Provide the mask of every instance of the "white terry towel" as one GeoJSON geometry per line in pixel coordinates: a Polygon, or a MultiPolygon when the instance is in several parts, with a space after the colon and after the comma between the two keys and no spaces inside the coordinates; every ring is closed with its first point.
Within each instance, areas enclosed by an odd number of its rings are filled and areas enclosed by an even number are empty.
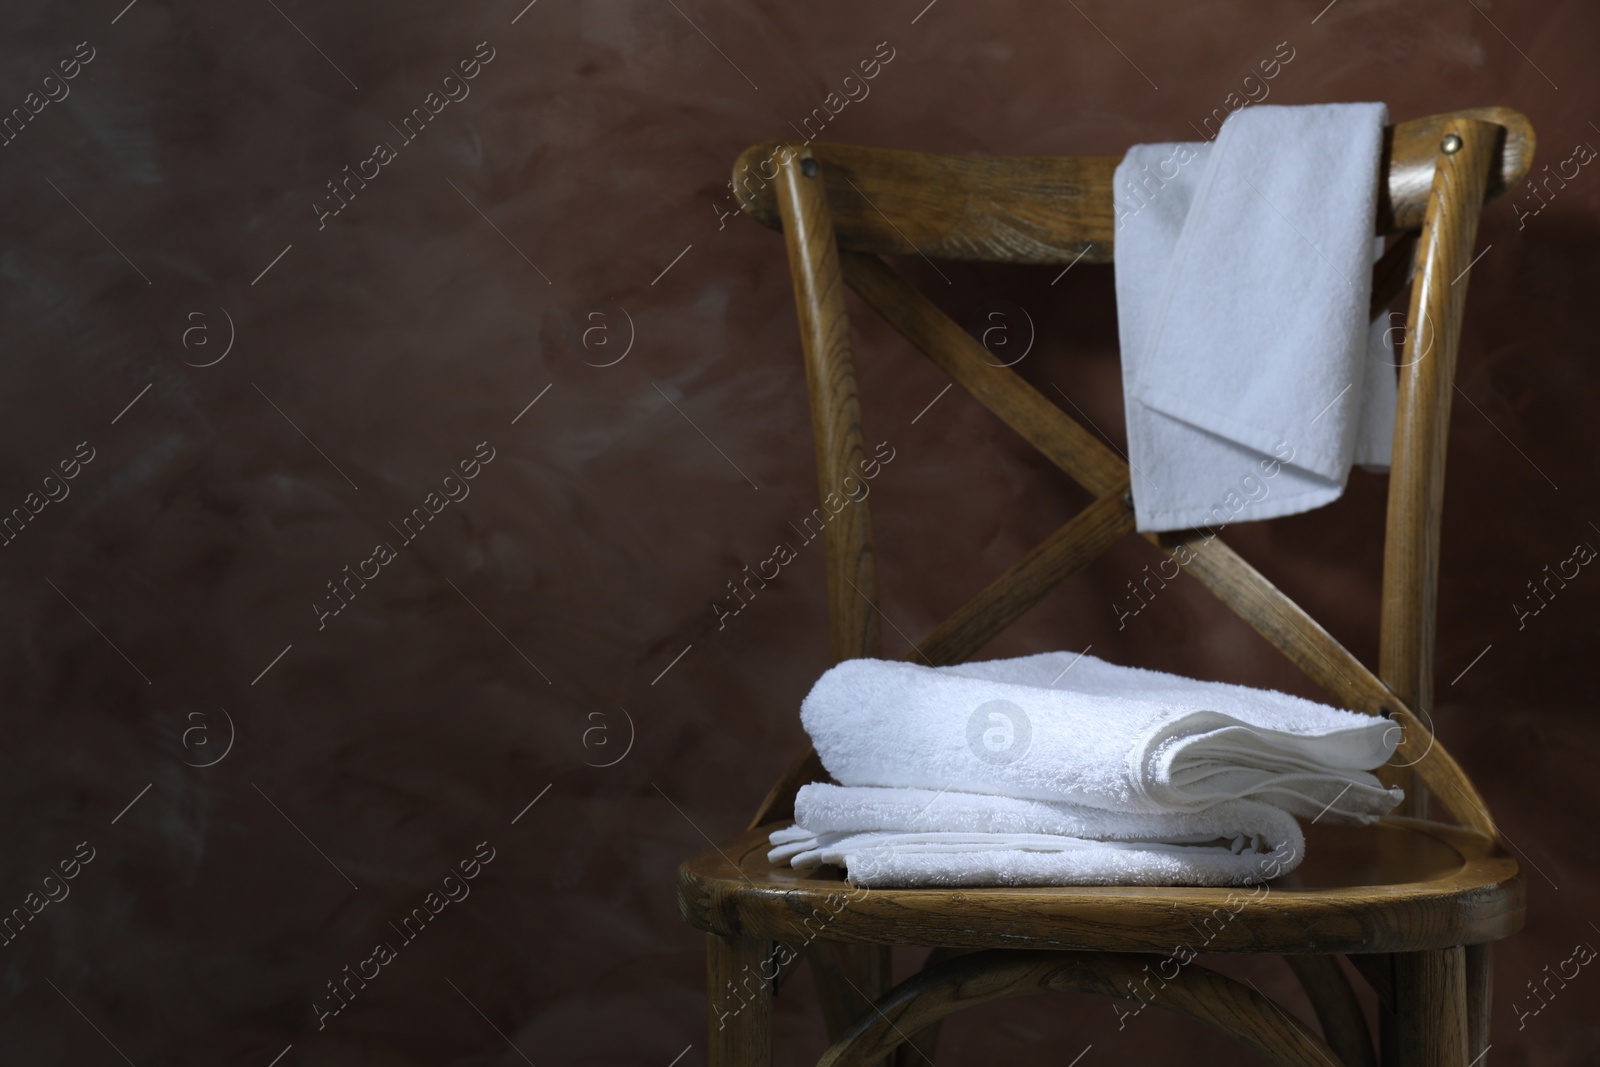
{"type": "Polygon", "coordinates": [[[826,863],[846,868],[852,883],[863,886],[1086,885],[1239,885],[1266,881],[1295,869],[1304,853],[1304,838],[1294,818],[1280,809],[1248,800],[1226,801],[1199,812],[1152,815],[1105,812],[1061,803],[945,791],[841,786],[813,783],[798,791],[795,824],[772,833],[769,860],[803,869],[826,863]]]}
{"type": "Polygon", "coordinates": [[[1395,365],[1384,319],[1368,322],[1384,104],[1258,105],[1234,113],[1211,143],[1133,145],[1116,171],[1114,193],[1117,216],[1115,279],[1136,526],[1141,531],[1211,527],[1302,512],[1330,503],[1343,492],[1352,462],[1386,469],[1390,460],[1396,399],[1395,365]]]}
{"type": "Polygon", "coordinates": [[[870,659],[847,660],[825,672],[802,703],[802,722],[828,772],[842,785],[942,790],[1068,803],[1114,812],[1158,814],[1199,811],[1222,801],[1249,798],[1307,818],[1367,824],[1393,808],[1404,794],[1384,788],[1370,772],[1393,755],[1401,730],[1388,720],[1348,712],[1280,693],[1117,666],[1090,656],[1058,652],[939,668],[870,659]]]}

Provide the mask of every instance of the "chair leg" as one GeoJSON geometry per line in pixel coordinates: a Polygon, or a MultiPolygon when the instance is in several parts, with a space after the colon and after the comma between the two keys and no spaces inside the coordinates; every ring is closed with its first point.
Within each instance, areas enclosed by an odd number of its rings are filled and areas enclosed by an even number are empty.
{"type": "Polygon", "coordinates": [[[762,970],[771,950],[770,942],[754,939],[731,939],[712,934],[707,936],[708,1067],[770,1067],[772,1060],[772,981],[762,970]]]}
{"type": "Polygon", "coordinates": [[[858,943],[829,942],[817,940],[811,943],[806,954],[813,972],[830,1042],[837,1040],[863,1013],[871,1012],[871,1006],[891,985],[889,947],[858,943]]]}
{"type": "Polygon", "coordinates": [[[1465,952],[1468,1040],[1468,1062],[1480,1067],[1486,1067],[1487,1061],[1485,1053],[1489,1046],[1490,1016],[1492,993],[1492,942],[1467,946],[1465,952]]]}
{"type": "Polygon", "coordinates": [[[1466,950],[1460,945],[1449,949],[1393,954],[1394,981],[1394,1010],[1385,1015],[1383,1029],[1384,1067],[1461,1067],[1469,1062],[1466,950]]]}

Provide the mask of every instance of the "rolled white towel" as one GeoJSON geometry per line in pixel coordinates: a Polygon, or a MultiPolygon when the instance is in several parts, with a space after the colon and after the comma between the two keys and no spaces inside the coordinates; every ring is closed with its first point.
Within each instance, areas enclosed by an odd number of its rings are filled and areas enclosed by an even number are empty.
{"type": "Polygon", "coordinates": [[[1226,801],[1201,811],[1160,815],[1112,812],[1069,804],[951,791],[839,786],[817,783],[802,787],[796,799],[796,823],[772,833],[769,860],[803,869],[826,863],[844,867],[851,882],[862,887],[1090,884],[1236,886],[1264,881],[1294,870],[1304,853],[1304,838],[1294,817],[1278,808],[1247,800],[1226,801]]]}
{"type": "Polygon", "coordinates": [[[826,769],[842,785],[938,790],[1067,803],[1117,812],[1159,814],[1199,811],[1225,800],[1254,799],[1309,818],[1367,824],[1403,799],[1400,789],[1385,789],[1371,772],[1393,754],[1401,732],[1393,723],[1268,690],[1196,680],[1108,663],[1087,655],[1059,652],[940,668],[868,659],[848,660],[825,672],[802,703],[802,720],[826,769]]]}

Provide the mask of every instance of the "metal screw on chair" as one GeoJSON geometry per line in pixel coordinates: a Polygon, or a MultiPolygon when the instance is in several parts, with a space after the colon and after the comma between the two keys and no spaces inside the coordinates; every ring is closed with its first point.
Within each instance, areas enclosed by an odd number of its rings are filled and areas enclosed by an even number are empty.
{"type": "Polygon", "coordinates": [[[818,162],[813,158],[807,157],[802,160],[800,167],[802,173],[806,178],[815,177],[819,172],[820,168],[818,162]]]}
{"type": "Polygon", "coordinates": [[[1122,500],[1126,508],[1130,510],[1134,510],[1134,500],[1131,488],[1123,493],[1122,500]]]}
{"type": "Polygon", "coordinates": [[[1462,140],[1459,135],[1452,133],[1448,133],[1443,139],[1440,146],[1443,153],[1448,155],[1452,155],[1459,151],[1462,146],[1462,140]]]}

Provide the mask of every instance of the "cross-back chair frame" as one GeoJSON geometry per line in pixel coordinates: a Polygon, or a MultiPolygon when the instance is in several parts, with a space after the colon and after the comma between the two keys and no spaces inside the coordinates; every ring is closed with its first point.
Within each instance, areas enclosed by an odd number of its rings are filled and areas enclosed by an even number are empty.
{"type": "MultiPolygon", "coordinates": [[[[936,666],[962,661],[1135,527],[1126,462],[1008,367],[994,365],[984,348],[880,257],[887,255],[1049,265],[1112,261],[1116,225],[1111,192],[1117,157],[999,159],[945,156],[817,143],[770,142],[747,149],[734,168],[734,188],[746,213],[785,234],[810,398],[820,494],[836,493],[866,457],[845,286],[1092,496],[1094,500],[918,642],[910,657],[936,666]]],[[[1535,142],[1526,118],[1506,108],[1455,111],[1386,129],[1377,232],[1397,236],[1374,269],[1372,313],[1386,309],[1411,280],[1387,513],[1379,667],[1375,673],[1210,530],[1146,535],[1346,708],[1391,718],[1402,733],[1395,761],[1381,776],[1407,789],[1406,815],[1426,817],[1430,797],[1487,850],[1499,835],[1475,786],[1431,732],[1440,525],[1448,423],[1472,250],[1483,203],[1524,180],[1535,142]]],[[[1444,1013],[1445,1024],[1398,1026],[1382,1045],[1403,1063],[1444,1064],[1457,1052],[1487,1049],[1488,946],[1451,949],[1353,960],[1398,1014],[1400,998],[1421,1015],[1444,1013]]],[[[824,529],[832,653],[836,659],[882,655],[870,510],[864,500],[844,510],[824,529]]],[[[860,1005],[827,971],[869,997],[887,987],[886,948],[820,939],[808,945],[833,1035],[845,1034],[860,1005]]],[[[960,983],[961,969],[983,967],[1044,988],[1098,988],[1120,964],[1115,957],[1096,970],[1070,953],[1022,952],[942,961],[941,981],[960,983]]],[[[1329,1044],[1305,1046],[1324,1059],[1330,1047],[1347,1063],[1371,1062],[1370,1044],[1331,1034],[1360,1020],[1353,993],[1331,956],[1288,957],[1316,1003],[1329,1044]]],[[[826,775],[812,750],[794,762],[760,805],[750,828],[791,817],[797,787],[826,775]]],[[[873,1063],[869,1017],[823,1063],[873,1063]]],[[[936,1023],[938,997],[903,995],[907,1033],[936,1023]]],[[[1291,1035],[1268,1049],[1283,1062],[1302,1062],[1291,1035]]],[[[712,935],[713,974],[738,947],[712,935]]],[[[1186,1014],[1216,1013],[1216,998],[1200,990],[1186,1014]]],[[[1263,1004],[1233,1003],[1241,1017],[1264,1013],[1263,1004]]],[[[921,1051],[906,1043],[899,1062],[920,1062],[921,1051]]]]}

